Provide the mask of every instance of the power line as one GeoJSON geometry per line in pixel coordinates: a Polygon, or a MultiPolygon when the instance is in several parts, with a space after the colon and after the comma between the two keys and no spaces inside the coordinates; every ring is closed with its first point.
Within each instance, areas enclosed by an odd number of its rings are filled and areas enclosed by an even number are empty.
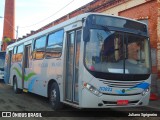
{"type": "Polygon", "coordinates": [[[42,22],[52,17],[61,11],[75,1],[76,0],[73,0],[66,5],[60,9],[50,16],[34,24],[22,27],[18,27],[21,28],[25,28],[34,26],[41,23],[42,22]]]}

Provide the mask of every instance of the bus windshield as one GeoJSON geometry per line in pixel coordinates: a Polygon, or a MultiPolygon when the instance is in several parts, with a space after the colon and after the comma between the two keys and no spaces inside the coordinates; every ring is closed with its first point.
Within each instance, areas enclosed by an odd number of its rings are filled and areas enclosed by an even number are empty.
{"type": "Polygon", "coordinates": [[[133,34],[121,32],[113,31],[107,31],[99,29],[93,28],[95,29],[90,29],[90,39],[87,43],[86,41],[85,50],[85,59],[84,59],[86,67],[91,71],[107,73],[130,74],[149,74],[150,72],[150,62],[149,45],[148,38],[146,37],[140,36],[133,34]]]}

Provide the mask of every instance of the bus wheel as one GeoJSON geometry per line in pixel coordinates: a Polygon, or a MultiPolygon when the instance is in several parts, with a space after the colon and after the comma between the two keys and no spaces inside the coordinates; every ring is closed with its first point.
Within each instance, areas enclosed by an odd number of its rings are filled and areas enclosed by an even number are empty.
{"type": "Polygon", "coordinates": [[[58,110],[62,108],[62,103],[60,101],[60,95],[59,88],[57,84],[58,83],[53,83],[50,88],[49,93],[49,99],[51,106],[54,110],[58,110]]]}
{"type": "Polygon", "coordinates": [[[21,93],[21,92],[17,85],[17,79],[18,78],[14,77],[13,84],[13,89],[16,94],[21,93]]]}

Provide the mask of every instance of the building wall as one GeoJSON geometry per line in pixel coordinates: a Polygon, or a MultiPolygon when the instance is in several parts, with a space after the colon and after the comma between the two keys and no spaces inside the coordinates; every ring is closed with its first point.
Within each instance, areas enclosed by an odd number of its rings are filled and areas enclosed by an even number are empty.
{"type": "Polygon", "coordinates": [[[129,0],[124,3],[117,6],[117,5],[110,8],[107,8],[107,9],[102,12],[104,13],[109,14],[120,15],[118,14],[121,10],[122,11],[129,9],[133,7],[135,7],[141,4],[146,3],[146,0],[129,0]]]}

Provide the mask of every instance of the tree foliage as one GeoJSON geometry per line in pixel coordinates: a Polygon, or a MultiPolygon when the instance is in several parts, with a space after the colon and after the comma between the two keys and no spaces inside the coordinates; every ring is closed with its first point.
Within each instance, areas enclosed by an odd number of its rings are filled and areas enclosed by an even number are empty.
{"type": "Polygon", "coordinates": [[[11,42],[11,38],[5,37],[4,37],[3,41],[7,43],[11,42]]]}

